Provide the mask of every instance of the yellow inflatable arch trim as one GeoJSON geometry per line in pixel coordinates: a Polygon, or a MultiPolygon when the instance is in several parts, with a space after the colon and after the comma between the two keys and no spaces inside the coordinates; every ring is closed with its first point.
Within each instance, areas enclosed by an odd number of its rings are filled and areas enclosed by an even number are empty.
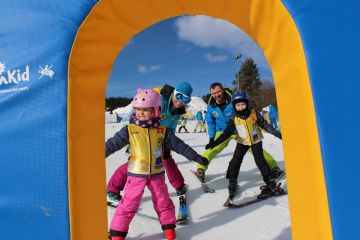
{"type": "Polygon", "coordinates": [[[284,154],[286,161],[286,168],[293,239],[332,239],[329,209],[315,114],[309,77],[300,35],[291,16],[281,2],[276,0],[124,0],[101,0],[92,10],[79,29],[74,43],[69,62],[68,103],[68,151],[70,230],[72,240],[85,239],[106,239],[107,231],[107,216],[105,188],[104,129],[104,103],[107,81],[118,53],[134,35],[163,20],[184,14],[195,15],[205,15],[226,20],[239,27],[252,37],[263,50],[270,64],[274,76],[283,135],[284,154]]]}

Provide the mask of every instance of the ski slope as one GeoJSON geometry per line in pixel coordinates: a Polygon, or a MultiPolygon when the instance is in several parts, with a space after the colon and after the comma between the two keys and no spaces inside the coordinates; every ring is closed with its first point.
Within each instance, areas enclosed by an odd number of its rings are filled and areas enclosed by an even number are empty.
{"type": "MultiPolygon", "coordinates": [[[[229,145],[218,157],[213,160],[207,172],[207,179],[209,186],[215,189],[216,193],[203,193],[200,184],[190,170],[196,168],[195,163],[188,160],[179,154],[173,153],[174,158],[184,176],[186,182],[189,186],[187,194],[188,209],[191,221],[188,225],[176,227],[177,240],[215,240],[219,239],[226,240],[238,239],[251,240],[266,240],[271,239],[280,240],[291,239],[291,227],[287,196],[275,197],[240,209],[229,209],[222,206],[227,197],[227,189],[228,181],[224,178],[228,163],[231,159],[236,142],[232,140],[229,145]]],[[[251,153],[246,153],[238,179],[240,191],[236,199],[253,196],[259,192],[259,188],[263,183],[260,173],[256,166],[251,153]]],[[[152,240],[163,239],[163,234],[159,222],[136,215],[130,226],[129,233],[126,239],[137,239],[152,240]]],[[[265,132],[263,146],[277,160],[279,167],[284,168],[284,160],[281,140],[265,132]]],[[[201,154],[204,150],[204,146],[208,143],[208,136],[204,133],[181,133],[177,135],[201,154]]],[[[107,181],[117,167],[128,159],[124,149],[108,157],[106,161],[107,175],[107,181]]],[[[140,213],[156,217],[152,204],[150,193],[146,188],[139,210],[140,213]]],[[[112,137],[124,124],[116,123],[114,124],[106,124],[106,139],[112,137]]],[[[179,202],[174,189],[168,184],[170,195],[177,209],[179,202]]],[[[193,132],[196,122],[188,121],[187,127],[189,132],[193,132]]],[[[110,222],[116,209],[108,208],[108,221],[110,222]]]]}

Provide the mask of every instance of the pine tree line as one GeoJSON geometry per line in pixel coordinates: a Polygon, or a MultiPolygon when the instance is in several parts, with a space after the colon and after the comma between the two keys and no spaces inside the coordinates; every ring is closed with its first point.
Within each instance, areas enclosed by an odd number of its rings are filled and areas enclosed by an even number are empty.
{"type": "Polygon", "coordinates": [[[105,105],[105,110],[110,111],[112,111],[120,107],[124,107],[130,104],[132,100],[132,98],[122,97],[108,97],[110,98],[106,98],[105,105]]]}

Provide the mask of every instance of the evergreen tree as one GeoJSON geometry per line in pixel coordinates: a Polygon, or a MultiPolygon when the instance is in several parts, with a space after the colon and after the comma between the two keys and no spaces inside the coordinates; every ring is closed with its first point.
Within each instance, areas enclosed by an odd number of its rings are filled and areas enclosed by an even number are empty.
{"type": "Polygon", "coordinates": [[[239,71],[235,76],[236,78],[232,83],[234,87],[235,90],[239,90],[238,89],[246,91],[252,98],[256,98],[257,95],[258,97],[260,86],[261,88],[262,83],[260,79],[260,74],[259,74],[257,66],[252,58],[246,58],[239,71]]]}

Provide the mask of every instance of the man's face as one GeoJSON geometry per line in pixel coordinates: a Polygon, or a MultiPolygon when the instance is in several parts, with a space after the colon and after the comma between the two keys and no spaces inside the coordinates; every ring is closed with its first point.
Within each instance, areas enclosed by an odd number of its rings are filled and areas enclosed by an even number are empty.
{"type": "Polygon", "coordinates": [[[177,100],[175,96],[173,94],[172,98],[172,102],[174,107],[176,108],[180,108],[186,105],[182,102],[177,100]]]}
{"type": "Polygon", "coordinates": [[[223,95],[223,89],[219,86],[214,87],[216,88],[212,88],[211,87],[210,92],[212,96],[216,101],[216,102],[220,103],[222,101],[223,95]]]}

